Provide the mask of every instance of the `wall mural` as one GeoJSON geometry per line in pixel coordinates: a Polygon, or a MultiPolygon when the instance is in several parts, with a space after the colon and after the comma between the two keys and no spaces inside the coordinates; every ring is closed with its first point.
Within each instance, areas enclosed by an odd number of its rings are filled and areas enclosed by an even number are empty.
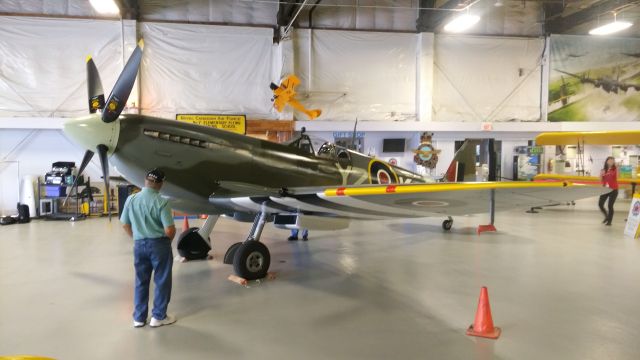
{"type": "Polygon", "coordinates": [[[640,121],[640,39],[624,38],[604,38],[591,36],[553,35],[551,39],[551,49],[549,87],[548,121],[640,121]]]}

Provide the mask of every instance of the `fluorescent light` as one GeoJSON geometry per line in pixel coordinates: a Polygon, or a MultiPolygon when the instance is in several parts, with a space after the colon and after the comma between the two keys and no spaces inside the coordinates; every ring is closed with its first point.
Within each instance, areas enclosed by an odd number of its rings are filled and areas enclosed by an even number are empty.
{"type": "Polygon", "coordinates": [[[615,21],[610,23],[609,23],[593,29],[589,31],[589,35],[607,35],[621,31],[626,29],[634,25],[630,22],[624,21],[615,21]]]}
{"type": "Polygon", "coordinates": [[[113,0],[90,0],[90,2],[95,11],[100,14],[111,15],[120,15],[120,9],[113,0]]]}
{"type": "Polygon", "coordinates": [[[480,21],[480,17],[476,15],[467,14],[463,14],[454,18],[449,22],[445,25],[444,30],[447,32],[457,33],[462,32],[470,28],[474,25],[480,21]]]}

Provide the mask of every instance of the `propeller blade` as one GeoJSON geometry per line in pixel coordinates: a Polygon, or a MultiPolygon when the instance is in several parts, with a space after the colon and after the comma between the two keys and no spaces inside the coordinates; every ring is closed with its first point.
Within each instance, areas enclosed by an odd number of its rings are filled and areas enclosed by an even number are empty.
{"type": "Polygon", "coordinates": [[[104,108],[105,102],[104,93],[101,82],[98,70],[91,56],[87,56],[87,79],[89,102],[89,110],[92,114],[104,108]]]}
{"type": "Polygon", "coordinates": [[[84,155],[82,162],[77,175],[71,188],[67,194],[64,201],[63,202],[63,206],[66,205],[66,204],[74,189],[76,189],[78,185],[78,181],[83,172],[88,164],[91,160],[94,154],[91,150],[87,150],[84,155]]]}
{"type": "Polygon", "coordinates": [[[107,100],[102,112],[102,122],[109,123],[115,121],[123,110],[134,85],[138,71],[142,56],[142,49],[144,45],[143,40],[140,40],[137,46],[127,62],[123,70],[115,84],[113,89],[107,100]]]}
{"type": "Polygon", "coordinates": [[[105,191],[107,204],[107,209],[110,222],[111,220],[110,193],[109,178],[108,150],[107,146],[103,144],[99,144],[97,147],[97,150],[101,165],[105,187],[105,191]]]}

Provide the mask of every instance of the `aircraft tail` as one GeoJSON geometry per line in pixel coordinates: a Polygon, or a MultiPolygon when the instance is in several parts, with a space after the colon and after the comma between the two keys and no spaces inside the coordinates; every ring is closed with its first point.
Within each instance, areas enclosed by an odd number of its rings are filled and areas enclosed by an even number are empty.
{"type": "Polygon", "coordinates": [[[476,148],[470,144],[470,140],[465,140],[461,147],[455,152],[454,158],[450,164],[445,174],[445,178],[447,182],[453,182],[464,181],[466,175],[475,176],[475,166],[476,148]],[[471,168],[474,172],[471,174],[471,168]]]}
{"type": "Polygon", "coordinates": [[[466,139],[456,152],[453,160],[450,164],[446,172],[445,177],[446,181],[453,182],[476,181],[476,164],[478,156],[482,157],[479,163],[485,163],[489,165],[488,181],[496,181],[496,173],[494,164],[496,163],[496,153],[494,147],[494,139],[466,139]]]}

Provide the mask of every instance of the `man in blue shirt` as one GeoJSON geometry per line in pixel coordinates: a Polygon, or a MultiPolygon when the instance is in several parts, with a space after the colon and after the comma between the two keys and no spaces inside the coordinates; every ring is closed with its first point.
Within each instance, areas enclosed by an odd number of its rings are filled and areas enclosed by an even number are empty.
{"type": "Polygon", "coordinates": [[[147,322],[150,280],[153,272],[155,286],[154,301],[150,326],[155,327],[173,324],[176,320],[174,316],[167,314],[167,308],[170,300],[172,283],[172,271],[173,257],[171,243],[176,234],[176,230],[172,215],[172,210],[166,199],[162,198],[159,192],[165,179],[165,174],[160,170],[154,169],[147,174],[144,187],[141,192],[130,196],[126,201],[120,219],[127,234],[134,239],[134,256],[135,278],[134,307],[133,319],[135,327],[143,327],[147,322]]]}

